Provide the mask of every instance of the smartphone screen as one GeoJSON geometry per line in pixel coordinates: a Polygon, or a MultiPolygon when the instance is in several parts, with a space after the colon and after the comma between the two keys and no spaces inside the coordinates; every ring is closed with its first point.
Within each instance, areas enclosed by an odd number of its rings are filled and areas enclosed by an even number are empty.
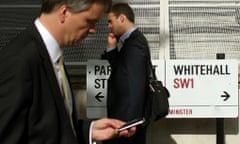
{"type": "Polygon", "coordinates": [[[128,122],[121,127],[120,126],[119,131],[122,131],[130,128],[144,123],[145,121],[145,119],[143,118],[139,119],[135,119],[128,122]]]}

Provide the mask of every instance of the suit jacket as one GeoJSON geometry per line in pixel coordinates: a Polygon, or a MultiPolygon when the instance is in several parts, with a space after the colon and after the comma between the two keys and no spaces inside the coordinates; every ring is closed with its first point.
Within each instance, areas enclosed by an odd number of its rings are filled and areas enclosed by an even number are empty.
{"type": "MultiPolygon", "coordinates": [[[[6,47],[0,50],[0,126],[0,143],[5,144],[72,144],[84,143],[83,128],[82,120],[79,124],[74,110],[73,115],[74,126],[77,133],[77,137],[75,137],[72,131],[69,118],[66,111],[63,99],[48,52],[35,26],[33,26],[26,30],[18,36],[6,47]]],[[[85,134],[89,134],[87,130],[85,134]]]]}
{"type": "Polygon", "coordinates": [[[104,53],[103,57],[109,60],[112,69],[111,74],[108,81],[108,90],[107,105],[107,109],[108,117],[121,119],[122,120],[127,121],[131,120],[135,118],[140,118],[144,116],[145,103],[147,98],[148,89],[149,89],[148,82],[149,84],[148,75],[148,69],[150,57],[148,42],[142,33],[137,29],[125,40],[125,41],[120,51],[116,49],[112,51],[104,53]]]}

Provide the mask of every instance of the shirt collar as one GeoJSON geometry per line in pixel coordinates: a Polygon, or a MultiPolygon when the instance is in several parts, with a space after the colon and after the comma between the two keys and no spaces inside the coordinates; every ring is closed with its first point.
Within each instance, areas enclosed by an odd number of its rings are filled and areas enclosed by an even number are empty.
{"type": "Polygon", "coordinates": [[[129,39],[129,37],[133,31],[137,29],[137,27],[134,27],[130,29],[121,36],[120,39],[120,40],[123,44],[124,42],[128,37],[129,39]]]}
{"type": "Polygon", "coordinates": [[[40,18],[37,18],[34,23],[35,23],[35,25],[39,32],[43,40],[45,45],[46,45],[47,50],[50,56],[51,60],[53,63],[57,63],[57,62],[59,58],[62,54],[63,53],[56,40],[46,28],[42,24],[39,19],[40,18]]]}

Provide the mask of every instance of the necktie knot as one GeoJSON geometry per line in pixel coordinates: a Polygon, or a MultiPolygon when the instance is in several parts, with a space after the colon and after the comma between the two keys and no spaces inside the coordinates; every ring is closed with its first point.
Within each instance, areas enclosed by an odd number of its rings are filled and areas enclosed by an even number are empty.
{"type": "Polygon", "coordinates": [[[58,59],[57,63],[59,66],[63,65],[63,60],[64,62],[62,54],[58,59]]]}

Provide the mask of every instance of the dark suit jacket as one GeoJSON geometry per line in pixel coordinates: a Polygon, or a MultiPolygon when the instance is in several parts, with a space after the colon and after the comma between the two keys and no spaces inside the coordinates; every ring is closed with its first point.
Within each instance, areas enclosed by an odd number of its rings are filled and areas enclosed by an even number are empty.
{"type": "MultiPolygon", "coordinates": [[[[74,125],[77,132],[77,139],[73,134],[63,100],[54,71],[48,52],[35,26],[33,26],[15,38],[7,47],[0,50],[0,144],[71,144],[84,143],[82,123],[78,124],[76,117],[75,110],[73,113],[74,125]]],[[[88,134],[87,130],[85,134],[88,134]]]]}
{"type": "Polygon", "coordinates": [[[149,86],[148,85],[148,65],[150,57],[148,43],[146,39],[142,33],[137,29],[136,29],[124,43],[119,53],[117,49],[110,52],[105,53],[102,57],[109,60],[112,70],[111,74],[109,78],[107,103],[108,117],[121,119],[122,120],[127,121],[131,120],[135,118],[139,118],[143,117],[144,111],[145,103],[147,96],[149,86]]]}

